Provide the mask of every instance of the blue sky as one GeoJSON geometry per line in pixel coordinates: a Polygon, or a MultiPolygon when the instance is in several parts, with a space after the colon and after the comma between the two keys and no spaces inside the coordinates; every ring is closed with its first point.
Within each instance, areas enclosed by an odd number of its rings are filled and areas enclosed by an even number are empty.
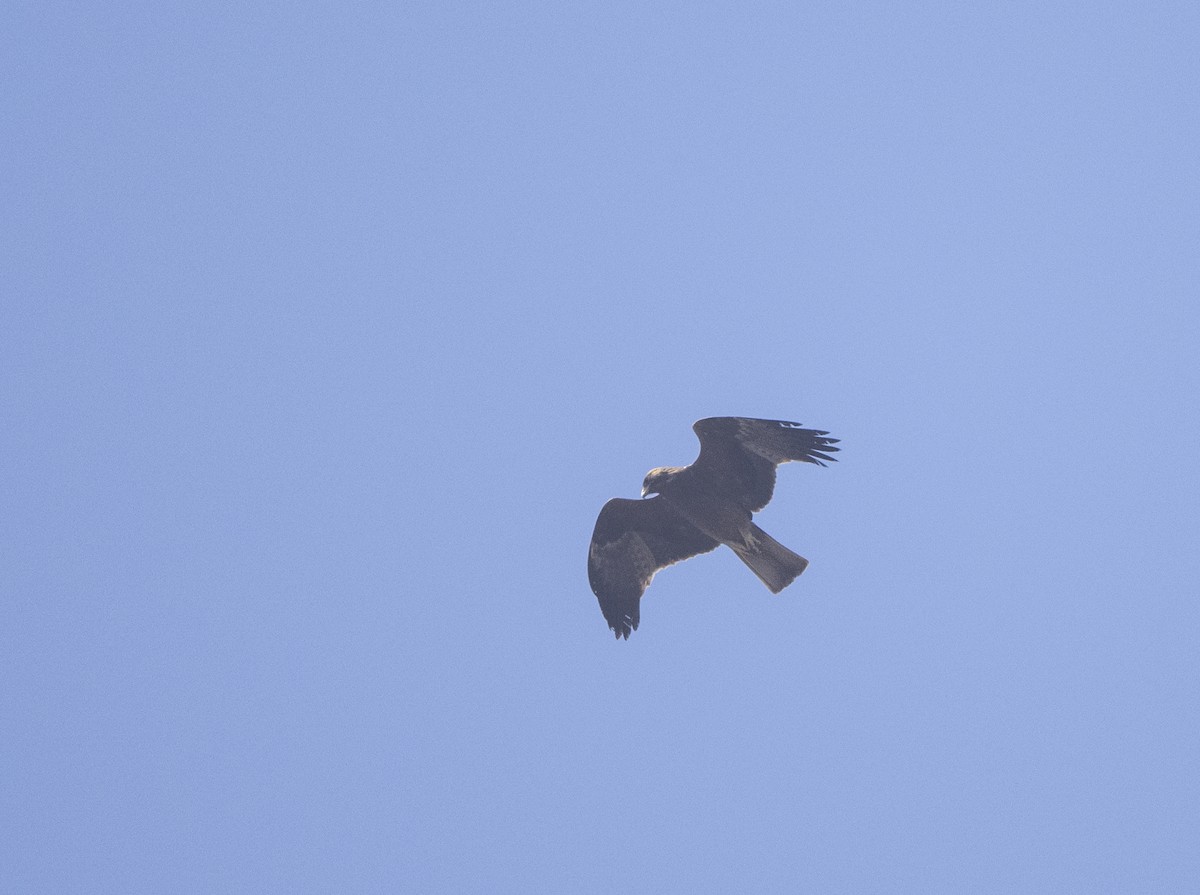
{"type": "Polygon", "coordinates": [[[19,892],[1184,892],[1200,886],[1198,373],[1200,15],[1193,3],[1128,4],[199,4],[11,4],[4,13],[3,322],[0,339],[3,532],[0,779],[7,885],[19,892]],[[597,510],[611,496],[634,497],[648,468],[692,461],[694,419],[724,413],[797,420],[843,438],[840,464],[786,466],[760,525],[812,561],[803,577],[774,597],[726,549],[666,570],[652,583],[633,639],[614,643],[587,585],[584,557],[597,510]]]}

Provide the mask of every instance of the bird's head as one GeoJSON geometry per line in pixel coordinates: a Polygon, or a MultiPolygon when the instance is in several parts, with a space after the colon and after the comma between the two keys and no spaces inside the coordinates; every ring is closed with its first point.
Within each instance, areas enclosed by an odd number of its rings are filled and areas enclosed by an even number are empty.
{"type": "Polygon", "coordinates": [[[659,494],[666,483],[682,470],[678,467],[661,467],[650,470],[645,477],[642,488],[642,497],[659,494]]]}

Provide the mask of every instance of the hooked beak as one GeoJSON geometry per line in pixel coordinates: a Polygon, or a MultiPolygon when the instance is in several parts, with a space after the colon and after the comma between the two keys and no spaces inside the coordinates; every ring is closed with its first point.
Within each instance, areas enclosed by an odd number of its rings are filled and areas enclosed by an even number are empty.
{"type": "Polygon", "coordinates": [[[658,492],[649,490],[644,486],[641,493],[641,497],[644,499],[650,496],[657,496],[658,492]]]}

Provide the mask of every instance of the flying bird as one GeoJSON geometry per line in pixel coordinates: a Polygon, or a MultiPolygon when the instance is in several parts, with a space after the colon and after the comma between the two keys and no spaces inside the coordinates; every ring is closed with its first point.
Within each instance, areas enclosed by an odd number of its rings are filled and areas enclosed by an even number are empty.
{"type": "Polygon", "coordinates": [[[641,500],[612,498],[601,510],[590,542],[588,566],[589,582],[609,626],[619,640],[639,628],[640,599],[656,572],[677,562],[714,550],[720,544],[728,545],[774,594],[779,592],[803,572],[809,562],[778,542],[752,522],[752,514],[762,509],[772,498],[778,464],[799,460],[823,466],[832,461],[838,439],[827,438],[828,432],[802,428],[800,423],[736,417],[718,417],[699,420],[692,426],[702,448],[692,466],[653,468],[644,478],[641,500]]]}

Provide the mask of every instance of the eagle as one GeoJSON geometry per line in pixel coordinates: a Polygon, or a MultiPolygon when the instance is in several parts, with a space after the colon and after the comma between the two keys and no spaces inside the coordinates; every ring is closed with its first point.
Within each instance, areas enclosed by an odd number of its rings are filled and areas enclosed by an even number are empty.
{"type": "Polygon", "coordinates": [[[828,431],[807,429],[795,422],[737,417],[715,417],[699,420],[692,426],[702,446],[698,458],[688,467],[655,467],[644,478],[641,500],[611,498],[600,511],[589,548],[588,579],[606,621],[616,637],[627,639],[640,622],[640,598],[657,571],[678,562],[713,550],[720,544],[728,545],[774,594],[779,592],[803,572],[809,562],[771,537],[752,521],[752,515],[767,505],[773,494],[777,466],[793,460],[822,465],[835,460],[838,439],[828,438],[828,431]]]}

